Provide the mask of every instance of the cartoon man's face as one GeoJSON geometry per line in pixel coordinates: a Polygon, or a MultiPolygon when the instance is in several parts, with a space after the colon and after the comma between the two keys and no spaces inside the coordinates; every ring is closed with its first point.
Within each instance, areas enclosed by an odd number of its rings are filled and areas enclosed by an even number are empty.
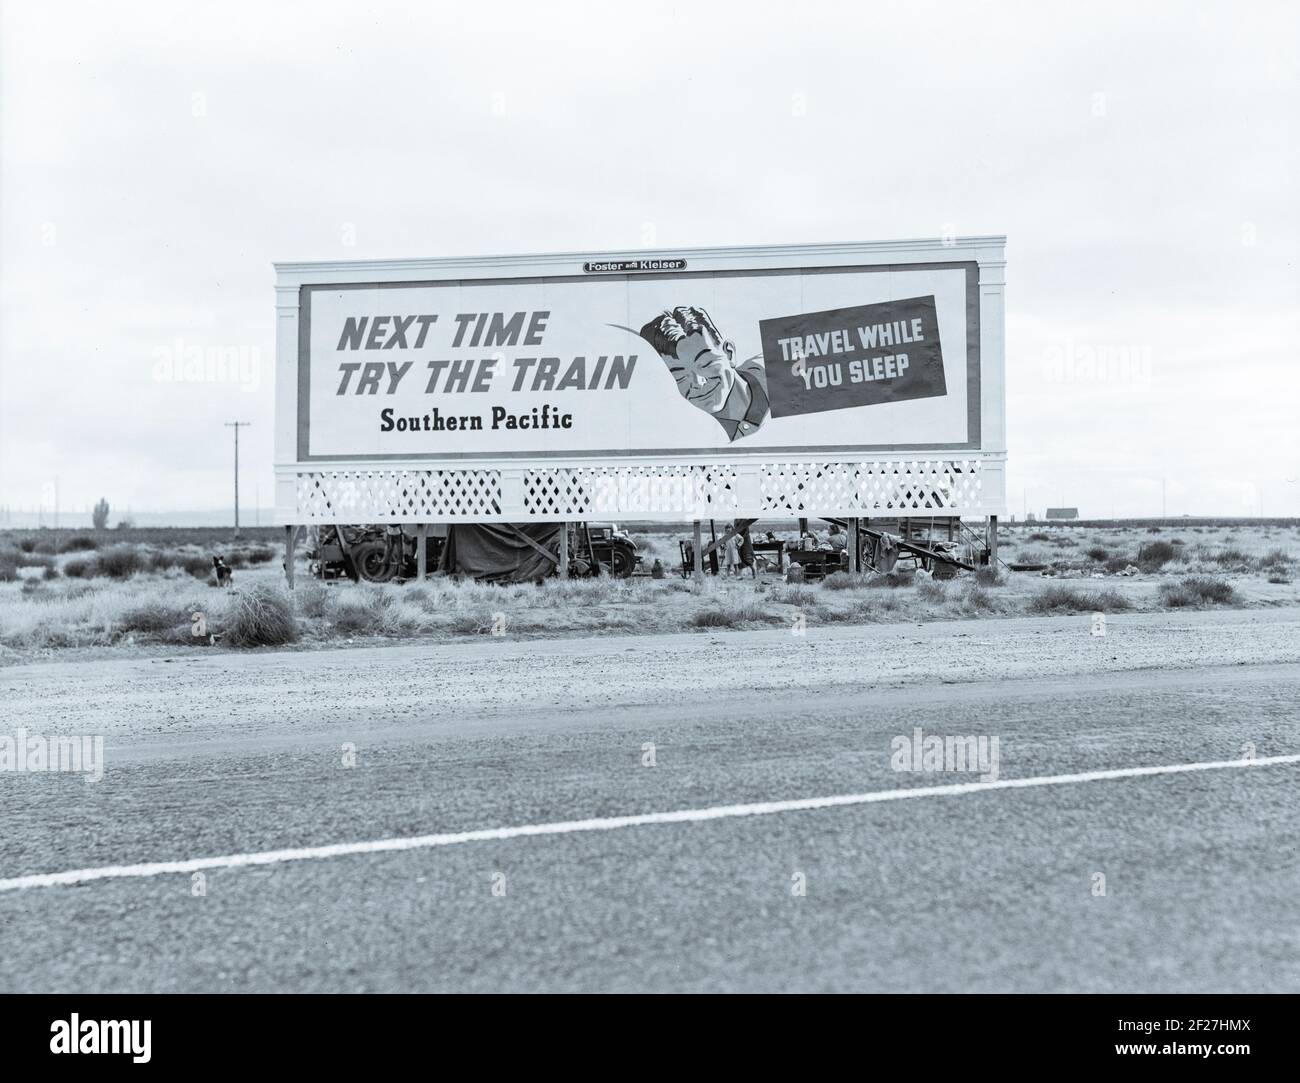
{"type": "Polygon", "coordinates": [[[638,333],[663,360],[681,395],[688,403],[709,414],[732,442],[756,433],[771,411],[761,355],[738,363],[735,343],[724,338],[707,312],[698,306],[679,306],[662,312],[643,326],[638,333]]]}
{"type": "Polygon", "coordinates": [[[677,345],[675,357],[665,359],[681,394],[691,403],[709,412],[721,410],[736,378],[733,367],[735,348],[731,342],[719,342],[701,330],[681,340],[677,345]]]}
{"type": "Polygon", "coordinates": [[[710,322],[706,318],[686,321],[684,327],[679,323],[675,329],[677,336],[671,343],[661,340],[656,349],[665,362],[682,396],[696,407],[711,413],[721,410],[733,388],[736,379],[734,364],[736,351],[733,343],[722,339],[710,322]]]}

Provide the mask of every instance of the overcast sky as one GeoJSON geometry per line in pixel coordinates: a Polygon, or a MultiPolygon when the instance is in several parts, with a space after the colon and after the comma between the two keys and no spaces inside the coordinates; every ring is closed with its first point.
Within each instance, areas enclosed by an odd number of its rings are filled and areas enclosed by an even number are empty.
{"type": "Polygon", "coordinates": [[[243,500],[272,503],[273,261],[856,240],[1003,233],[1007,234],[1009,511],[1061,503],[1098,515],[1175,514],[1300,514],[1300,171],[1297,160],[1297,3],[852,3],[508,4],[66,3],[4,0],[0,120],[0,505],[52,508],[55,476],[64,517],[106,495],[116,510],[221,508],[231,502],[231,419],[252,421],[241,442],[243,500]],[[242,349],[260,375],[222,384],[160,381],[158,364],[179,347],[242,349]],[[1100,350],[1131,359],[1122,371],[1088,373],[1085,360],[1100,350]]]}

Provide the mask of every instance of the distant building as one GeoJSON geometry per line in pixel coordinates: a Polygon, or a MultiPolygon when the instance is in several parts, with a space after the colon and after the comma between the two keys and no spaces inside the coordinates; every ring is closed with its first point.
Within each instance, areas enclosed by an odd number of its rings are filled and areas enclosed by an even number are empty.
{"type": "Polygon", "coordinates": [[[1077,508],[1049,508],[1046,509],[1045,518],[1049,520],[1073,520],[1079,517],[1077,508]]]}

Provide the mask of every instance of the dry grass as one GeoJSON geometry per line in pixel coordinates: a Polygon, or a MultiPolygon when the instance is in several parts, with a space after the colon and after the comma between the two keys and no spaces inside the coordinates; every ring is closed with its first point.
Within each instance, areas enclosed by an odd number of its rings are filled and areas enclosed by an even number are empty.
{"type": "Polygon", "coordinates": [[[1223,580],[1206,576],[1193,576],[1184,579],[1177,583],[1163,583],[1159,589],[1160,597],[1166,606],[1173,608],[1231,604],[1236,600],[1236,594],[1232,586],[1223,580]]]}
{"type": "Polygon", "coordinates": [[[263,583],[258,583],[234,593],[232,602],[223,616],[219,626],[219,635],[227,645],[239,647],[278,646],[295,640],[298,634],[292,599],[284,592],[263,583]]]}
{"type": "Polygon", "coordinates": [[[0,537],[0,658],[62,648],[154,644],[170,648],[211,649],[209,638],[191,633],[195,613],[223,647],[303,641],[319,645],[373,639],[447,638],[496,635],[538,637],[701,631],[712,629],[844,624],[1157,609],[1181,606],[1275,604],[1300,601],[1291,588],[1300,536],[1295,530],[1250,532],[1241,528],[1169,528],[1156,535],[1132,528],[1026,530],[1022,525],[1004,537],[1008,561],[1037,557],[1050,566],[1053,579],[986,568],[948,582],[901,570],[886,576],[836,574],[819,583],[788,583],[771,574],[756,580],[708,579],[701,590],[672,572],[677,563],[675,537],[655,535],[642,547],[648,561],[657,555],[671,568],[665,579],[577,580],[495,586],[437,577],[420,584],[322,584],[303,575],[292,595],[282,590],[275,550],[265,544],[219,549],[237,568],[234,592],[211,586],[210,553],[196,545],[122,542],[116,530],[89,537],[99,548],[64,545],[53,555],[36,551],[47,539],[37,538],[25,549],[11,538],[0,537]],[[1140,551],[1146,568],[1131,576],[1108,576],[1137,564],[1140,551]],[[1028,537],[1037,537],[1034,547],[1016,554],[1028,537]]]}
{"type": "Polygon", "coordinates": [[[1126,597],[1111,589],[1083,589],[1069,584],[1053,584],[1043,588],[1032,596],[1028,604],[1029,612],[1042,615],[1049,614],[1091,612],[1117,612],[1131,609],[1132,605],[1126,597]]]}

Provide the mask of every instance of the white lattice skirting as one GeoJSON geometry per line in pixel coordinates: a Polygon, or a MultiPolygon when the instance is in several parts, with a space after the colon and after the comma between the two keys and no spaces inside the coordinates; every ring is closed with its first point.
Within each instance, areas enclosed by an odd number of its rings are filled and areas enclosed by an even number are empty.
{"type": "Polygon", "coordinates": [[[690,520],[745,515],[877,515],[968,514],[982,510],[992,495],[983,491],[980,459],[959,460],[681,465],[623,465],[469,470],[373,469],[295,469],[296,511],[291,520],[299,523],[328,522],[550,521],[560,519],[613,518],[690,520]]]}

